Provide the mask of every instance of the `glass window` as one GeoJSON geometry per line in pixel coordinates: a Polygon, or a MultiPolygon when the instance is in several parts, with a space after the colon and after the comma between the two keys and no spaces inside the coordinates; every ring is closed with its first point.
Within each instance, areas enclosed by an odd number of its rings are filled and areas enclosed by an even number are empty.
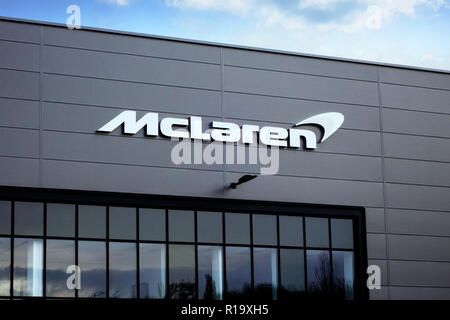
{"type": "Polygon", "coordinates": [[[141,208],[139,210],[139,236],[140,240],[149,241],[166,241],[166,220],[165,209],[141,208]]]}
{"type": "Polygon", "coordinates": [[[190,242],[194,242],[195,238],[194,231],[194,211],[176,210],[169,210],[169,240],[172,241],[190,242]]]}
{"type": "Polygon", "coordinates": [[[11,203],[8,201],[0,201],[0,222],[1,220],[0,227],[0,234],[4,234],[9,235],[11,232],[11,203]]]}
{"type": "Polygon", "coordinates": [[[75,237],[75,205],[69,204],[61,204],[47,203],[47,236],[68,237],[75,237]]]}
{"type": "Polygon", "coordinates": [[[42,296],[43,292],[43,240],[39,239],[32,239],[14,238],[14,271],[13,286],[14,296],[42,296]]]}
{"type": "Polygon", "coordinates": [[[106,298],[106,243],[98,241],[78,241],[78,264],[82,272],[81,277],[82,282],[81,289],[78,290],[78,297],[95,298],[106,298]]]}
{"type": "Polygon", "coordinates": [[[278,270],[277,249],[271,248],[253,248],[254,263],[253,261],[254,269],[254,285],[255,293],[257,297],[266,298],[277,300],[278,274],[278,270]]]}
{"type": "Polygon", "coordinates": [[[222,247],[214,246],[198,246],[198,275],[199,299],[212,300],[221,300],[223,293],[223,260],[222,247]]]}
{"type": "Polygon", "coordinates": [[[232,244],[250,244],[250,221],[249,214],[231,213],[225,213],[226,229],[226,242],[232,244]]]}
{"type": "Polygon", "coordinates": [[[166,244],[140,244],[140,298],[164,299],[166,295],[166,244]]]}
{"type": "Polygon", "coordinates": [[[250,247],[226,247],[226,266],[227,296],[232,297],[251,294],[251,266],[250,247]]]}
{"type": "Polygon", "coordinates": [[[137,279],[136,260],[136,243],[109,242],[109,296],[112,298],[136,298],[136,283],[137,279]]]}
{"type": "Polygon", "coordinates": [[[79,228],[78,233],[80,238],[93,238],[106,239],[106,207],[102,206],[79,205],[78,210],[78,222],[79,228]]]}
{"type": "Polygon", "coordinates": [[[14,222],[16,235],[22,235],[43,236],[43,204],[36,202],[15,202],[15,218],[14,222]]]}
{"type": "Polygon", "coordinates": [[[331,283],[330,262],[329,251],[323,250],[307,250],[307,281],[308,289],[311,293],[316,294],[327,294],[331,293],[331,283]]]}
{"type": "Polygon", "coordinates": [[[136,240],[136,208],[118,207],[109,207],[109,239],[119,239],[136,240]]]}
{"type": "Polygon", "coordinates": [[[51,297],[75,297],[75,290],[68,289],[67,284],[67,279],[71,274],[66,273],[67,267],[75,264],[75,246],[73,240],[47,240],[46,247],[47,254],[46,255],[46,296],[51,297]]]}
{"type": "Polygon", "coordinates": [[[253,232],[253,244],[258,245],[277,245],[277,224],[275,215],[263,215],[255,214],[252,216],[253,232]]]}
{"type": "Polygon", "coordinates": [[[295,298],[302,294],[305,290],[304,260],[304,251],[295,249],[280,249],[280,265],[281,283],[280,298],[295,298]]]}
{"type": "Polygon", "coordinates": [[[331,227],[332,247],[334,248],[349,249],[353,249],[353,221],[350,219],[331,219],[331,227]]]}
{"type": "Polygon", "coordinates": [[[328,218],[305,218],[306,236],[306,245],[309,247],[314,247],[329,248],[329,239],[328,218]]]}
{"type": "Polygon", "coordinates": [[[195,299],[196,294],[195,291],[195,247],[192,245],[169,245],[169,279],[168,294],[170,299],[182,300],[195,299]]]}
{"type": "Polygon", "coordinates": [[[10,296],[10,260],[11,256],[10,247],[11,240],[8,238],[0,238],[0,296],[10,296]]]}
{"type": "Polygon", "coordinates": [[[199,242],[216,243],[222,243],[223,241],[222,215],[222,213],[218,212],[203,212],[199,211],[197,214],[197,224],[198,240],[199,242]]]}
{"type": "Polygon", "coordinates": [[[334,292],[339,296],[343,297],[348,300],[352,300],[354,297],[354,261],[352,252],[339,251],[335,251],[332,253],[333,261],[333,280],[334,292]]]}
{"type": "Polygon", "coordinates": [[[302,217],[290,216],[279,216],[280,242],[280,246],[303,246],[303,221],[302,217]]]}

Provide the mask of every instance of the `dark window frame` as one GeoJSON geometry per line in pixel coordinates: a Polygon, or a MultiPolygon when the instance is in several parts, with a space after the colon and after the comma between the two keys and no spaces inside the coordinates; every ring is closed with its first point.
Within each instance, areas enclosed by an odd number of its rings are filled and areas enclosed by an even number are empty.
{"type": "MultiPolygon", "coordinates": [[[[332,266],[332,251],[352,251],[354,255],[354,300],[368,300],[368,290],[365,283],[367,265],[365,211],[363,207],[291,203],[262,201],[207,198],[149,195],[86,191],[34,188],[0,187],[0,200],[11,201],[11,235],[1,235],[2,238],[11,238],[11,248],[14,248],[14,201],[28,201],[44,203],[44,220],[46,220],[47,203],[62,203],[75,204],[76,210],[75,228],[76,232],[75,237],[53,237],[47,236],[46,221],[44,221],[44,236],[28,236],[28,238],[47,239],[75,240],[76,255],[74,264],[78,264],[78,240],[97,241],[102,241],[106,243],[106,264],[106,292],[109,299],[109,242],[156,243],[166,244],[166,260],[169,256],[168,248],[169,244],[193,244],[195,248],[195,259],[197,268],[197,245],[203,245],[222,246],[224,258],[226,254],[226,246],[233,246],[250,247],[253,261],[253,247],[277,248],[278,260],[278,274],[280,270],[279,250],[284,248],[292,250],[292,246],[279,246],[279,221],[278,217],[282,215],[303,217],[303,246],[298,248],[304,249],[305,261],[305,287],[307,287],[307,278],[306,251],[324,249],[329,251],[332,266]],[[252,234],[250,235],[251,244],[228,244],[224,241],[220,244],[216,243],[197,243],[197,234],[196,230],[194,242],[169,242],[168,235],[168,209],[192,210],[195,212],[195,230],[197,227],[197,211],[217,211],[222,213],[223,241],[225,237],[225,213],[250,213],[250,232],[252,233],[252,214],[265,214],[277,216],[277,245],[254,245],[252,234]],[[106,222],[106,239],[78,238],[78,205],[103,205],[107,207],[106,222]],[[136,207],[136,222],[137,240],[118,240],[109,238],[109,206],[120,207],[136,207]],[[139,236],[139,229],[138,208],[161,208],[166,210],[166,241],[140,241],[139,236]],[[306,246],[305,217],[322,217],[328,219],[329,233],[329,248],[311,248],[306,246]],[[331,249],[331,218],[353,219],[353,232],[354,246],[353,250],[345,249],[331,249]]],[[[12,295],[13,284],[14,254],[11,249],[11,261],[10,296],[0,298],[13,299],[45,299],[45,265],[44,265],[43,280],[44,293],[43,297],[17,297],[12,295]]],[[[224,298],[226,301],[226,262],[223,267],[224,277],[224,298]]],[[[136,271],[137,283],[139,284],[139,254],[137,253],[137,267],[136,271]]],[[[169,271],[166,269],[166,289],[169,282],[169,271]]],[[[46,241],[44,241],[44,264],[46,259],[46,241]]],[[[254,284],[254,272],[252,264],[252,288],[254,284]]],[[[137,284],[137,298],[140,298],[139,288],[137,284]]],[[[79,298],[77,291],[74,297],[80,299],[91,299],[89,298],[79,298]]],[[[70,300],[74,298],[55,298],[70,300]]],[[[166,268],[170,265],[166,261],[166,268]]],[[[280,281],[277,285],[280,289],[280,281]]],[[[168,296],[166,291],[166,300],[168,296]]]]}

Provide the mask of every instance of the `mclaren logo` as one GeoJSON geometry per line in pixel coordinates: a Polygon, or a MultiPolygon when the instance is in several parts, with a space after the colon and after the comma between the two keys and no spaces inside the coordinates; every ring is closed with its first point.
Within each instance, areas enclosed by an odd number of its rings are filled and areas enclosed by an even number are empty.
{"type": "Polygon", "coordinates": [[[331,112],[319,114],[299,122],[291,128],[286,128],[245,124],[241,126],[230,122],[212,121],[210,132],[203,132],[202,118],[197,116],[191,116],[188,118],[174,118],[170,117],[162,118],[159,122],[159,117],[158,113],[148,112],[137,121],[136,115],[136,111],[127,110],[122,112],[110,121],[96,131],[103,133],[109,133],[122,126],[124,134],[133,135],[145,127],[145,135],[154,137],[160,135],[171,138],[179,138],[192,139],[206,141],[217,141],[234,143],[240,141],[245,144],[252,144],[257,140],[266,145],[283,147],[298,148],[302,145],[305,149],[316,149],[318,143],[325,142],[342,124],[345,118],[341,113],[331,112]],[[317,138],[316,133],[312,130],[303,126],[315,126],[320,128],[322,133],[321,137],[317,138]]]}

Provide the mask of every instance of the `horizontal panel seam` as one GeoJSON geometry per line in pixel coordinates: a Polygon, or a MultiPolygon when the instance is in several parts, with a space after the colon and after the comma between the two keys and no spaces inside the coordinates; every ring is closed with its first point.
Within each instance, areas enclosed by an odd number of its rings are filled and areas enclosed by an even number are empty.
{"type": "MultiPolygon", "coordinates": [[[[144,82],[140,81],[124,80],[118,79],[106,78],[90,76],[86,76],[70,74],[61,73],[43,72],[43,75],[53,75],[67,77],[89,79],[107,81],[127,83],[134,84],[152,85],[157,86],[162,86],[180,88],[192,89],[216,92],[220,93],[220,87],[219,85],[219,89],[215,89],[196,87],[185,86],[179,85],[175,85],[163,83],[144,82]]],[[[41,80],[44,81],[46,80],[41,80]]]]}
{"type": "Polygon", "coordinates": [[[345,102],[341,101],[327,100],[322,100],[307,98],[303,98],[291,96],[269,95],[271,94],[255,93],[242,91],[224,90],[225,93],[232,93],[250,95],[267,97],[284,98],[295,100],[309,101],[320,102],[334,103],[339,104],[343,104],[359,106],[373,107],[378,108],[377,104],[369,105],[358,103],[354,103],[345,101],[345,102]]]}
{"type": "Polygon", "coordinates": [[[415,112],[431,114],[442,115],[450,116],[450,113],[439,112],[435,111],[421,110],[413,109],[409,109],[400,107],[392,106],[385,106],[382,108],[394,110],[399,110],[413,113],[415,112]]]}
{"type": "MultiPolygon", "coordinates": [[[[448,89],[433,87],[426,87],[417,85],[413,85],[409,84],[399,83],[387,82],[381,81],[382,84],[386,84],[394,86],[410,87],[415,88],[426,89],[431,90],[446,91],[450,93],[450,88],[448,89]]],[[[449,78],[450,80],[450,77],[449,78]]]]}
{"type": "Polygon", "coordinates": [[[356,81],[373,83],[377,83],[377,79],[371,80],[356,78],[343,77],[327,75],[323,74],[318,74],[302,72],[290,71],[278,69],[274,69],[258,67],[247,66],[241,65],[231,64],[224,64],[225,67],[229,66],[229,67],[246,69],[253,70],[257,70],[273,72],[291,74],[305,75],[310,76],[327,78],[334,79],[339,79],[352,81],[356,81]]]}
{"type": "Polygon", "coordinates": [[[105,50],[88,48],[76,47],[60,45],[50,44],[46,43],[42,46],[52,48],[52,47],[57,48],[61,48],[93,52],[103,53],[107,53],[121,55],[136,57],[148,58],[165,60],[170,61],[175,61],[195,63],[201,64],[212,65],[220,67],[220,60],[216,63],[212,62],[208,62],[200,60],[195,60],[176,58],[170,58],[161,56],[149,55],[133,53],[105,50]]]}

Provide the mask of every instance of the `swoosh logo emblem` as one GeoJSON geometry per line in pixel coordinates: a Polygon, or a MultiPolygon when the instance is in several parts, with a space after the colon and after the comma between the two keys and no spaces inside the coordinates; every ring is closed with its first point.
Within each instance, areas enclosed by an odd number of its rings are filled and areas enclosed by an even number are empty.
{"type": "Polygon", "coordinates": [[[335,132],[340,128],[344,121],[344,115],[340,113],[336,112],[327,112],[329,113],[324,113],[313,116],[295,124],[295,126],[308,125],[314,125],[319,126],[323,128],[324,134],[322,138],[319,142],[324,142],[328,138],[335,132]]]}

